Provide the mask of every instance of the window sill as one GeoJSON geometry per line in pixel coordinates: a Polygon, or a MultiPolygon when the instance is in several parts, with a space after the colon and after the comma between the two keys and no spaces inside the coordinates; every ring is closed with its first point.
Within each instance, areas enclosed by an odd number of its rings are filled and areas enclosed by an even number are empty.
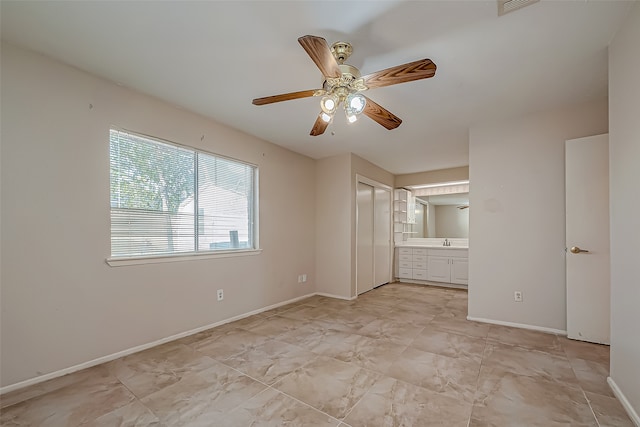
{"type": "Polygon", "coordinates": [[[106,259],[106,263],[112,267],[117,267],[133,265],[152,264],[163,263],[209,259],[235,257],[259,255],[262,251],[262,249],[249,249],[245,250],[223,251],[193,254],[195,253],[171,255],[144,256],[136,257],[108,258],[106,259]]]}

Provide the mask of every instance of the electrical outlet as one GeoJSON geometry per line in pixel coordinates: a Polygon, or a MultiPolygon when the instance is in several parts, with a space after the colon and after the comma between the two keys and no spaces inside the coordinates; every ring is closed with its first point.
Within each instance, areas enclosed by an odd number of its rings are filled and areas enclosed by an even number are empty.
{"type": "Polygon", "coordinates": [[[517,302],[522,302],[523,300],[523,296],[521,291],[515,291],[514,294],[514,301],[517,302]]]}
{"type": "Polygon", "coordinates": [[[304,274],[302,276],[302,282],[306,282],[307,280],[307,276],[308,275],[304,274]]]}
{"type": "Polygon", "coordinates": [[[223,289],[219,289],[218,291],[217,289],[217,301],[222,301],[224,298],[224,294],[223,289]]]}

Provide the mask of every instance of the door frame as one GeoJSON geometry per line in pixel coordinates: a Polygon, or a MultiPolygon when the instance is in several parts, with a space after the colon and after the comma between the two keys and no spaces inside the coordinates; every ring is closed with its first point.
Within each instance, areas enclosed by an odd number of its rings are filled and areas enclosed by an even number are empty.
{"type": "MultiPolygon", "coordinates": [[[[355,241],[354,256],[352,265],[355,271],[355,296],[357,299],[358,293],[358,271],[357,267],[358,235],[358,205],[357,201],[358,189],[358,183],[362,183],[379,189],[385,190],[389,195],[390,218],[392,219],[391,211],[393,204],[393,188],[390,186],[379,182],[362,175],[356,173],[354,186],[355,214],[355,228],[353,232],[355,235],[355,241]]],[[[390,238],[389,243],[389,251],[388,255],[389,263],[389,273],[388,282],[392,282],[393,270],[393,245],[390,243],[393,235],[393,225],[392,221],[389,221],[389,234],[390,238]]],[[[374,216],[375,214],[375,205],[374,207],[374,216]]]]}

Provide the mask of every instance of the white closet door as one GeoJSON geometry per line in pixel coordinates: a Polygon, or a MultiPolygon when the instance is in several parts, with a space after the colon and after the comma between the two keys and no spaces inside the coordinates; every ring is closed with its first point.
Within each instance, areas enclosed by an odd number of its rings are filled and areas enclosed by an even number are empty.
{"type": "Polygon", "coordinates": [[[375,194],[374,199],[374,286],[379,286],[389,282],[391,274],[391,254],[390,250],[391,242],[391,191],[376,187],[374,190],[375,194]]]}
{"type": "Polygon", "coordinates": [[[357,192],[357,246],[356,277],[357,293],[360,294],[373,289],[374,285],[374,187],[358,181],[357,192]]]}

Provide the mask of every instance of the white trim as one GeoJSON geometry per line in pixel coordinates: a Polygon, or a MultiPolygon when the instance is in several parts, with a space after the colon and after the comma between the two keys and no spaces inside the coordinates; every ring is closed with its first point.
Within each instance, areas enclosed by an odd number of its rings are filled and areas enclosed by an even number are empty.
{"type": "Polygon", "coordinates": [[[493,324],[518,328],[537,331],[541,332],[554,334],[566,336],[568,331],[558,329],[518,323],[502,321],[490,319],[478,318],[467,316],[467,320],[479,322],[484,323],[493,324]]]}
{"type": "Polygon", "coordinates": [[[380,182],[374,180],[362,175],[358,174],[356,174],[356,181],[359,182],[375,187],[390,191],[393,189],[392,187],[380,182]]]}
{"type": "MultiPolygon", "coordinates": [[[[59,377],[104,363],[163,344],[192,335],[219,326],[276,308],[302,300],[316,295],[316,293],[311,293],[249,312],[207,325],[144,344],[127,349],[66,368],[49,373],[0,388],[0,396],[4,394],[59,377]]],[[[335,298],[343,298],[335,296],[335,298]]]]}
{"type": "MultiPolygon", "coordinates": [[[[418,279],[397,278],[398,282],[403,283],[418,284],[422,285],[442,287],[460,289],[464,290],[468,290],[468,284],[457,284],[446,282],[440,282],[426,281],[418,279]]],[[[402,245],[404,246],[399,247],[406,247],[406,245],[402,245]]]]}
{"type": "Polygon", "coordinates": [[[246,256],[259,255],[262,251],[262,249],[248,249],[244,250],[207,252],[203,253],[176,254],[157,256],[125,257],[127,258],[107,258],[106,263],[112,267],[116,267],[134,265],[150,264],[197,260],[246,256]]]}
{"type": "Polygon", "coordinates": [[[314,295],[326,297],[343,300],[350,301],[357,299],[357,296],[350,297],[346,297],[328,293],[320,292],[318,292],[314,295]]]}
{"type": "Polygon", "coordinates": [[[607,377],[607,381],[611,389],[616,397],[620,402],[623,407],[634,424],[638,427],[640,427],[640,417],[628,400],[624,394],[620,389],[613,379],[609,376],[607,377]]]}

